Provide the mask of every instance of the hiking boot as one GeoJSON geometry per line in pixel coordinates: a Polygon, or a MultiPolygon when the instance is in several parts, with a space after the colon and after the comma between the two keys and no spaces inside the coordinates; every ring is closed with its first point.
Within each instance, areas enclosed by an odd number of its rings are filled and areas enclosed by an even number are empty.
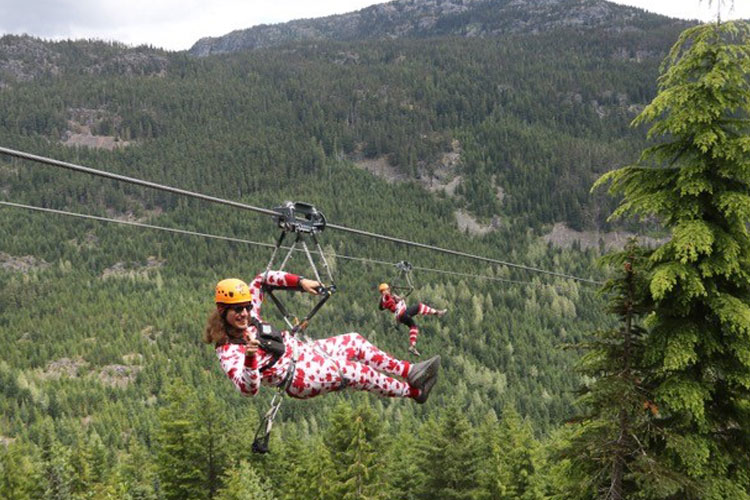
{"type": "Polygon", "coordinates": [[[420,353],[419,352],[414,345],[411,345],[408,349],[408,351],[412,354],[417,357],[420,357],[420,353]]]}
{"type": "Polygon", "coordinates": [[[444,316],[447,312],[447,309],[442,309],[437,311],[437,316],[440,317],[444,316]]]}
{"type": "Polygon", "coordinates": [[[428,398],[431,391],[437,381],[438,375],[437,369],[432,376],[426,380],[424,386],[420,390],[420,394],[413,399],[419,404],[424,404],[428,398]]]}
{"type": "Polygon", "coordinates": [[[413,364],[411,366],[407,379],[409,385],[418,389],[422,389],[430,379],[436,375],[440,366],[440,356],[438,355],[425,361],[413,364]]]}

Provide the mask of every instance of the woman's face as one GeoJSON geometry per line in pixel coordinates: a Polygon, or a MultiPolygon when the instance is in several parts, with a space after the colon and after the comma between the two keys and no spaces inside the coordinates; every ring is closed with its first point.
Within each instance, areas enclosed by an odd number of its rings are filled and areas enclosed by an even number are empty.
{"type": "Polygon", "coordinates": [[[239,330],[244,330],[249,326],[250,310],[251,306],[249,302],[245,304],[235,304],[228,306],[226,317],[227,323],[232,327],[239,330]]]}

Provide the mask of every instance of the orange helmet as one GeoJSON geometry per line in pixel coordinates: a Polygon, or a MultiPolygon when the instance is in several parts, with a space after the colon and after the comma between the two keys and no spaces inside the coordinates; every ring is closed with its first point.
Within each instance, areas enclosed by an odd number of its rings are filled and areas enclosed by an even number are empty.
{"type": "Polygon", "coordinates": [[[215,291],[215,302],[225,304],[234,304],[250,302],[252,298],[251,292],[247,284],[243,280],[231,278],[229,279],[224,279],[217,283],[215,291]]]}
{"type": "Polygon", "coordinates": [[[386,283],[381,283],[378,288],[379,292],[381,292],[381,293],[386,290],[389,289],[389,285],[386,283]]]}

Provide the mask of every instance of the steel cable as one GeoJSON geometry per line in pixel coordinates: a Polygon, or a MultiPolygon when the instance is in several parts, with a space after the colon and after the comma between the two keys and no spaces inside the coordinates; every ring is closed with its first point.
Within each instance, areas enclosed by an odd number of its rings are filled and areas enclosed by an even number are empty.
{"type": "MultiPolygon", "coordinates": [[[[84,219],[130,226],[181,234],[246,244],[268,248],[275,248],[273,244],[226,236],[155,225],[132,221],[116,219],[62,210],[4,201],[0,201],[0,205],[5,206],[84,219]]],[[[452,271],[443,269],[413,266],[413,270],[477,279],[529,286],[549,286],[544,284],[492,276],[452,271]]],[[[395,263],[374,259],[326,252],[325,255],[340,259],[393,267],[395,263]]],[[[317,251],[310,250],[311,254],[321,254],[317,251]]],[[[288,250],[292,247],[282,246],[281,249],[288,250]]],[[[295,251],[302,252],[302,249],[294,248],[295,251]]]]}

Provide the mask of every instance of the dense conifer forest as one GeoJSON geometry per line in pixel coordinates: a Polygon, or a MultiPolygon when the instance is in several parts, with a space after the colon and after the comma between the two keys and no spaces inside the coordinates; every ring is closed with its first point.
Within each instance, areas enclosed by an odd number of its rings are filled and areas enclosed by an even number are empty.
{"type": "MultiPolygon", "coordinates": [[[[0,359],[0,498],[573,498],[592,498],[599,486],[570,480],[577,419],[588,400],[577,400],[581,388],[594,388],[601,370],[576,368],[579,352],[596,331],[617,327],[619,317],[596,286],[327,230],[320,235],[340,288],[308,329],[312,338],[356,331],[398,357],[407,358],[408,333],[377,307],[377,284],[393,277],[395,268],[377,263],[403,261],[456,274],[415,270],[416,299],[450,311],[444,318],[420,317],[419,350],[444,357],[439,382],[425,406],[348,391],[306,401],[286,400],[274,429],[270,455],[251,454],[252,437],[273,393],[267,387],[254,399],[243,399],[222,374],[212,348],[199,342],[218,279],[231,276],[251,280],[269,262],[269,248],[78,219],[2,206],[0,212],[0,337],[6,346],[0,359]]],[[[299,44],[203,58],[96,41],[46,42],[14,35],[0,38],[0,146],[7,147],[266,208],[291,200],[311,202],[336,224],[596,280],[621,279],[621,260],[609,267],[595,264],[604,248],[556,247],[543,238],[557,222],[580,231],[629,230],[664,237],[649,212],[640,220],[607,221],[624,194],[589,190],[603,173],[637,161],[646,144],[647,124],[630,124],[656,96],[659,67],[683,27],[653,21],[640,31],[572,30],[482,39],[452,38],[299,44]],[[478,235],[458,225],[457,212],[493,229],[478,235]],[[98,138],[106,147],[81,146],[81,136],[98,138]],[[434,189],[457,179],[455,190],[434,189]],[[380,164],[381,175],[363,168],[380,164]]],[[[278,233],[270,217],[0,155],[0,200],[271,243],[278,233]]],[[[296,256],[288,270],[306,275],[304,258],[296,256]]],[[[689,483],[648,496],[667,499],[689,483]]],[[[263,315],[281,325],[280,317],[267,302],[263,315]]],[[[311,307],[309,299],[294,297],[294,308],[311,307]]],[[[747,491],[747,479],[733,477],[738,490],[747,491]]]]}

